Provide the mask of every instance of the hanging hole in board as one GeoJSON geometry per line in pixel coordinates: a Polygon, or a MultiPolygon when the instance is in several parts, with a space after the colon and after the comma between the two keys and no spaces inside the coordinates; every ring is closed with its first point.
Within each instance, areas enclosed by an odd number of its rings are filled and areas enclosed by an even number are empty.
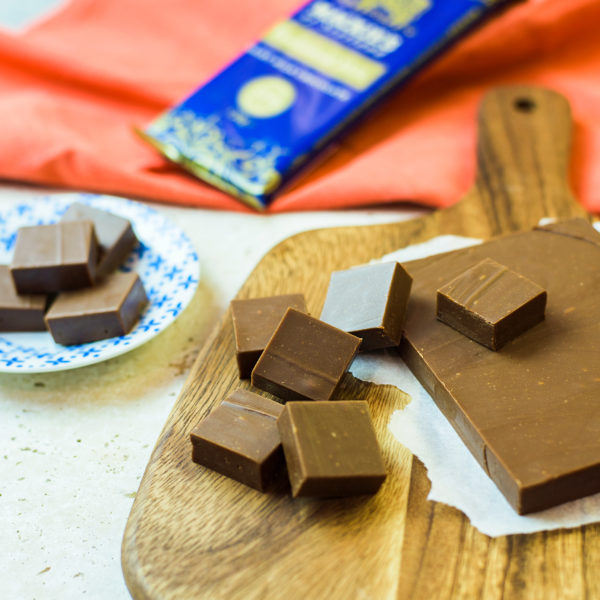
{"type": "Polygon", "coordinates": [[[514,100],[514,105],[515,109],[525,113],[532,112],[536,107],[536,103],[531,99],[526,97],[522,97],[514,100]]]}

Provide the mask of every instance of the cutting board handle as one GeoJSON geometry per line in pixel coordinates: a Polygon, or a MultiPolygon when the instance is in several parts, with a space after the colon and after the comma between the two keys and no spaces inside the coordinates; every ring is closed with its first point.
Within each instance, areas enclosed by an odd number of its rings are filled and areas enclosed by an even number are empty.
{"type": "Polygon", "coordinates": [[[577,205],[568,183],[568,172],[572,124],[569,104],[565,97],[558,93],[544,88],[523,85],[496,88],[484,97],[480,106],[478,144],[478,160],[475,190],[483,203],[486,212],[492,211],[496,219],[501,222],[497,232],[515,229],[512,216],[516,209],[520,212],[529,205],[537,207],[536,214],[541,206],[545,216],[562,217],[573,215],[573,204],[577,205]]]}

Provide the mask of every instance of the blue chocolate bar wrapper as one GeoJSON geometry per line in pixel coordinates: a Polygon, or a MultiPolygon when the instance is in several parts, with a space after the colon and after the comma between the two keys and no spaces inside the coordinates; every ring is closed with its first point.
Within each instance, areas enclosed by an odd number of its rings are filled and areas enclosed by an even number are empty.
{"type": "Polygon", "coordinates": [[[375,102],[407,79],[442,50],[508,0],[312,0],[287,19],[274,25],[261,40],[183,101],[158,117],[140,135],[167,157],[203,180],[237,197],[257,209],[264,209],[276,192],[312,157],[375,102]]]}

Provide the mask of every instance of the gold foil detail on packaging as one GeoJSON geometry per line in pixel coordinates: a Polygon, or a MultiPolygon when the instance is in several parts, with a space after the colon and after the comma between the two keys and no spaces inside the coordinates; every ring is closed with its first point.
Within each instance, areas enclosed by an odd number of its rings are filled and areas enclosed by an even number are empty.
{"type": "Polygon", "coordinates": [[[306,28],[293,21],[289,20],[277,25],[268,32],[263,41],[270,46],[310,67],[314,68],[322,73],[359,91],[363,91],[371,85],[386,72],[385,65],[369,58],[339,43],[306,28]]]}
{"type": "Polygon", "coordinates": [[[250,80],[242,86],[237,95],[236,101],[239,108],[245,113],[256,118],[270,118],[279,115],[292,106],[296,98],[296,90],[292,83],[280,76],[261,76],[250,80]]]}
{"type": "MultiPolygon", "coordinates": [[[[247,201],[250,197],[268,194],[277,188],[281,181],[281,175],[274,167],[276,160],[287,152],[278,146],[272,146],[263,141],[256,141],[248,147],[241,149],[232,148],[228,145],[215,117],[201,118],[192,111],[168,112],[162,115],[143,136],[153,144],[157,145],[152,136],[160,137],[160,150],[171,160],[180,164],[223,190],[236,195],[247,201]],[[177,147],[169,142],[169,137],[177,142],[177,147]],[[221,181],[225,176],[232,184],[221,181]]],[[[256,199],[251,204],[256,207],[256,199]]]]}

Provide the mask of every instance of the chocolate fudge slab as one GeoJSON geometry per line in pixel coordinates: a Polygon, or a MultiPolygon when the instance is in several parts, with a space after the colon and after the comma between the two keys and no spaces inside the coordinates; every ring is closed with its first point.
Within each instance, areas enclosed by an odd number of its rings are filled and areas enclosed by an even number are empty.
{"type": "Polygon", "coordinates": [[[135,272],[115,273],[104,278],[94,287],[60,293],[46,314],[46,324],[55,342],[64,345],[80,344],[127,334],[133,328],[148,300],[142,282],[135,272]]]}
{"type": "Polygon", "coordinates": [[[88,220],[93,222],[99,247],[97,270],[97,275],[102,276],[112,272],[123,263],[136,243],[137,239],[130,221],[120,216],[82,203],[77,202],[72,204],[62,216],[62,221],[88,220]]]}
{"type": "Polygon", "coordinates": [[[598,232],[591,226],[589,221],[581,217],[572,218],[572,219],[556,221],[543,226],[539,226],[535,229],[547,230],[579,239],[589,241],[593,243],[597,243],[598,232]]]}
{"type": "Polygon", "coordinates": [[[283,467],[284,462],[277,420],[283,409],[283,405],[246,390],[239,389],[231,394],[203,420],[193,429],[190,435],[193,449],[192,456],[193,461],[256,489],[263,491],[271,485],[283,467]]]}
{"type": "Polygon", "coordinates": [[[497,262],[487,258],[466,270],[437,291],[437,318],[470,338],[493,350],[498,350],[507,342],[543,320],[547,297],[546,291],[535,283],[497,262]]]}
{"type": "Polygon", "coordinates": [[[0,265],[0,331],[4,332],[31,331],[46,331],[44,316],[47,300],[47,296],[38,294],[17,294],[9,269],[7,265],[0,265]]]}
{"type": "Polygon", "coordinates": [[[332,396],[358,350],[360,339],[293,308],[289,307],[252,371],[251,380],[254,386],[275,395],[285,401],[292,400],[329,400],[332,396]]]}
{"type": "Polygon", "coordinates": [[[399,345],[402,336],[406,307],[412,283],[412,279],[398,262],[385,262],[371,265],[366,265],[332,273],[326,298],[320,317],[321,320],[363,339],[359,350],[363,351],[399,345]]]}
{"type": "Polygon", "coordinates": [[[74,221],[45,225],[23,227],[18,230],[12,261],[9,265],[17,293],[51,293],[66,290],[71,290],[90,286],[95,282],[98,247],[92,221],[74,221]]]}
{"type": "Polygon", "coordinates": [[[585,239],[568,235],[569,225],[564,223],[562,232],[543,229],[504,236],[474,247],[403,264],[414,279],[401,351],[405,361],[431,395],[474,456],[517,512],[524,514],[547,508],[600,491],[600,295],[600,237],[590,226],[585,239]],[[435,306],[437,288],[484,258],[491,258],[538,283],[548,294],[545,320],[506,344],[501,352],[493,352],[437,320],[435,306]]]}
{"type": "Polygon", "coordinates": [[[305,297],[301,294],[289,294],[258,298],[232,300],[231,304],[232,318],[236,347],[236,356],[240,378],[249,378],[253,368],[287,309],[291,307],[306,313],[305,297]]]}
{"type": "Polygon", "coordinates": [[[279,428],[293,496],[343,496],[376,493],[386,477],[385,468],[366,401],[288,402],[277,422],[279,428]]]}

